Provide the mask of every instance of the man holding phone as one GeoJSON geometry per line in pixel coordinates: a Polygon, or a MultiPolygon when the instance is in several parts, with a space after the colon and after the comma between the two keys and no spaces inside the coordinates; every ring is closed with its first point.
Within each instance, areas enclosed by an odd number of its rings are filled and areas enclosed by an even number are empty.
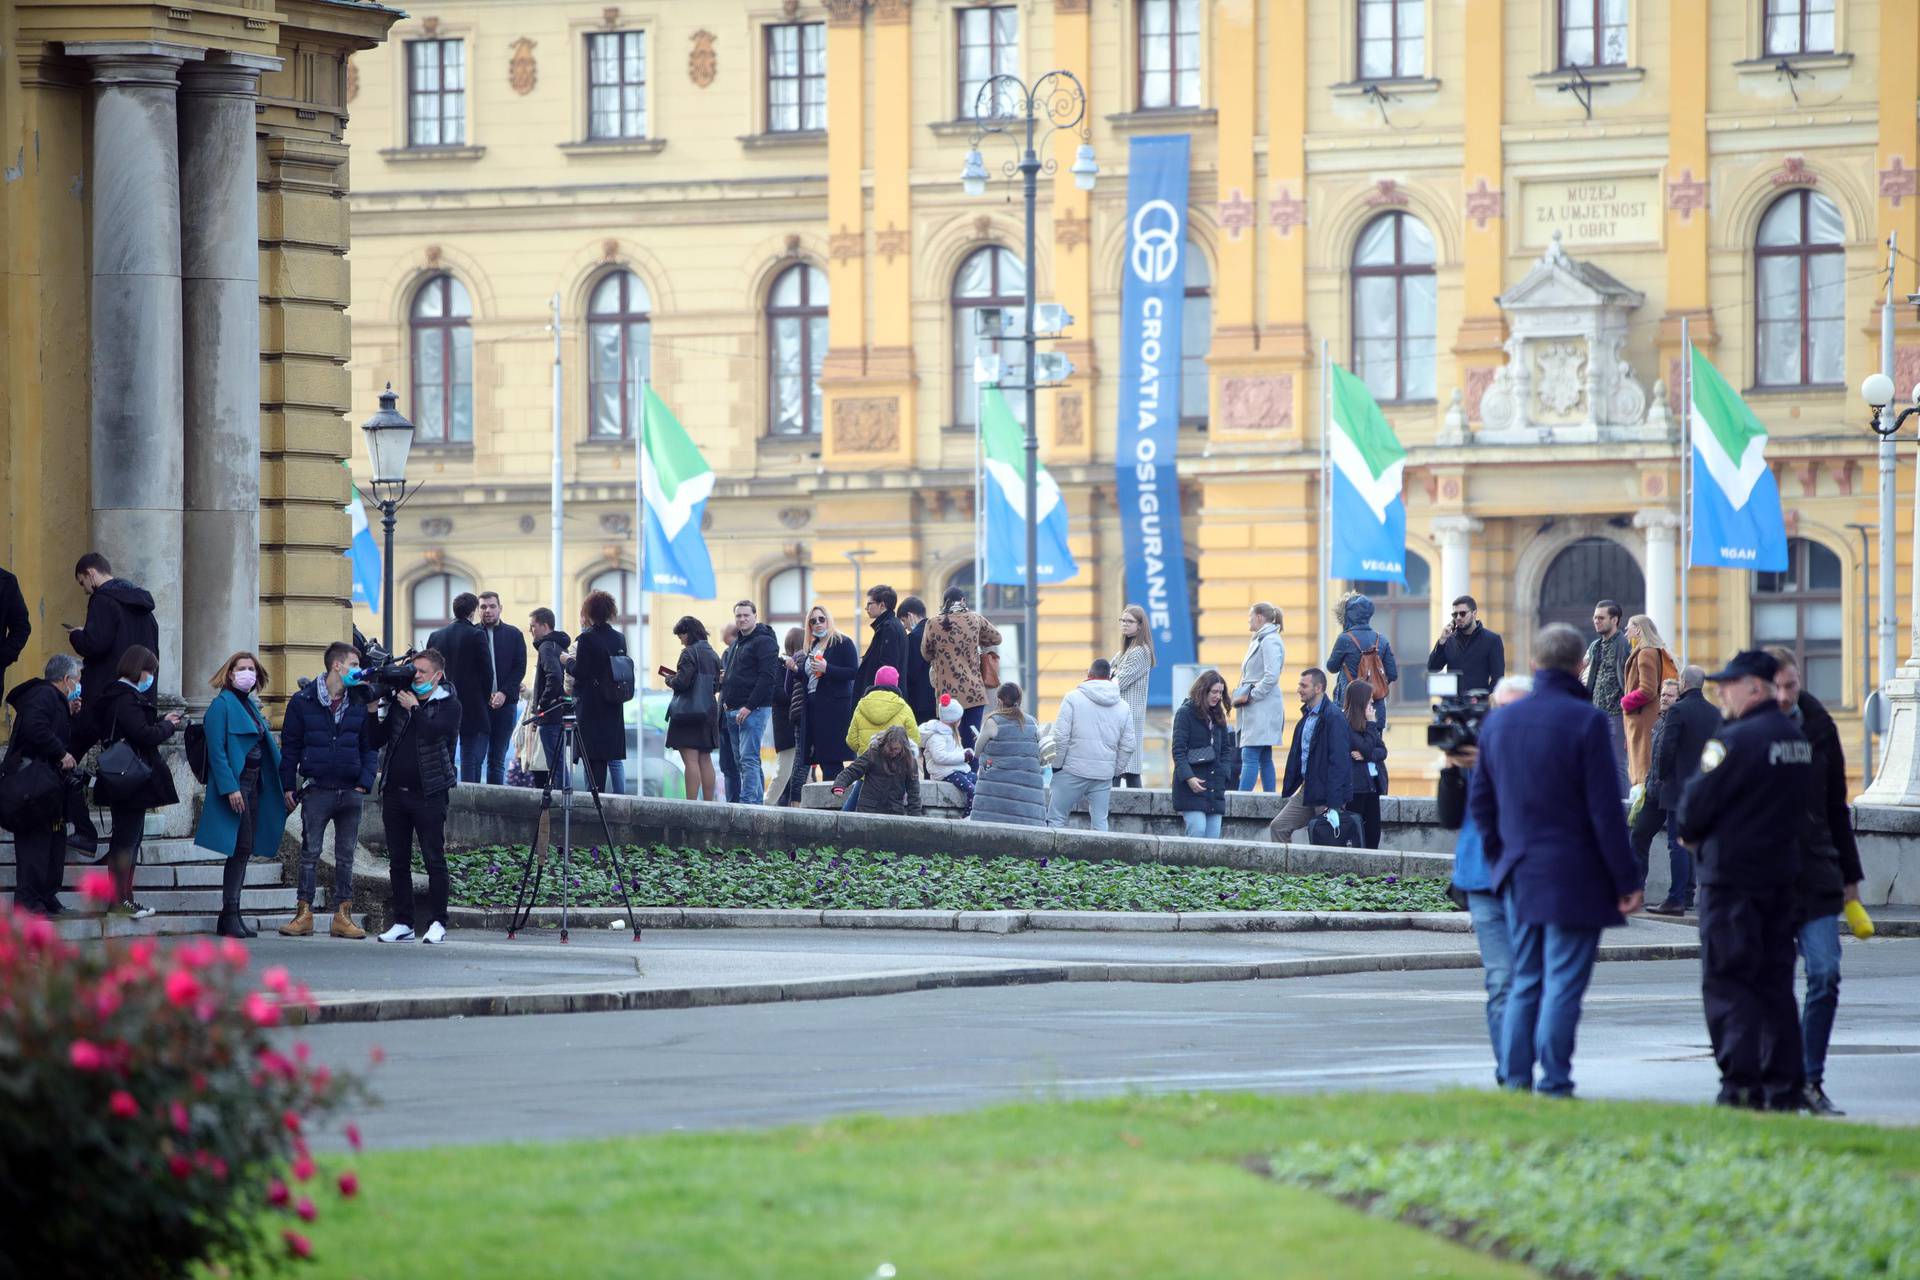
{"type": "Polygon", "coordinates": [[[1504,643],[1501,636],[1487,628],[1478,620],[1476,599],[1469,595],[1461,595],[1452,602],[1450,618],[1429,655],[1427,666],[1429,672],[1451,671],[1459,675],[1461,692],[1489,692],[1505,674],[1504,643]]]}

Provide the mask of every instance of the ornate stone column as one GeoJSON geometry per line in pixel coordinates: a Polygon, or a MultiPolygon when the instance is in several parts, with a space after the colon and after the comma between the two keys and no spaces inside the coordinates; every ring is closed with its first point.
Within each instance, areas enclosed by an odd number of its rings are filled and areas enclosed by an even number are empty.
{"type": "Polygon", "coordinates": [[[93,545],[110,559],[116,574],[141,584],[155,597],[159,639],[158,695],[177,700],[182,687],[183,431],[180,199],[176,102],[178,68],[203,56],[203,50],[163,42],[113,41],[67,44],[66,53],[91,62],[94,103],[90,173],[92,264],[90,299],[90,487],[93,545]]]}
{"type": "Polygon", "coordinates": [[[259,621],[260,375],[258,186],[255,111],[260,73],[278,68],[278,59],[215,52],[205,63],[184,71],[179,96],[179,121],[184,363],[184,595],[183,686],[190,704],[203,707],[212,695],[205,681],[227,656],[238,649],[260,649],[259,621]]]}
{"type": "Polygon", "coordinates": [[[1462,595],[1472,594],[1470,549],[1472,537],[1484,529],[1483,521],[1467,516],[1451,515],[1436,517],[1431,525],[1440,549],[1440,586],[1438,598],[1444,606],[1462,595]]]}
{"type": "Polygon", "coordinates": [[[1678,594],[1677,559],[1678,533],[1681,521],[1677,513],[1663,509],[1650,509],[1637,512],[1633,526],[1642,531],[1645,539],[1646,591],[1646,612],[1678,658],[1679,639],[1676,632],[1678,594]]]}

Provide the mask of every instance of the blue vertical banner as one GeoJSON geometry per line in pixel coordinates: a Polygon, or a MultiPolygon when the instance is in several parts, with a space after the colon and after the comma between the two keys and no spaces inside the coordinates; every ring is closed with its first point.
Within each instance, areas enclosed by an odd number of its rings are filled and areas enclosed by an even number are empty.
{"type": "Polygon", "coordinates": [[[1117,487],[1126,569],[1127,603],[1140,605],[1147,614],[1156,660],[1149,687],[1150,705],[1171,706],[1173,666],[1195,660],[1194,628],[1189,603],[1177,467],[1177,446],[1181,399],[1182,326],[1187,245],[1189,136],[1133,137],[1129,153],[1128,216],[1122,295],[1122,353],[1116,451],[1117,487]]]}

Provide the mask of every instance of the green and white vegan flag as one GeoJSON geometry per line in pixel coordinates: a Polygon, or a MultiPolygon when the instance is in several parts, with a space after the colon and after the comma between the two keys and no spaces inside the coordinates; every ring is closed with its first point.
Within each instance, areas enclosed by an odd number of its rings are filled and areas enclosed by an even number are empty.
{"type": "Polygon", "coordinates": [[[1331,477],[1331,533],[1330,580],[1341,579],[1405,582],[1406,512],[1401,490],[1406,453],[1363,381],[1336,363],[1330,366],[1332,381],[1332,421],[1327,432],[1331,477]]]}
{"type": "Polygon", "coordinates": [[[645,541],[643,590],[706,599],[716,598],[715,576],[702,528],[705,507],[714,485],[714,474],[691,439],[649,383],[645,388],[643,414],[645,541]]]}
{"type": "Polygon", "coordinates": [[[1698,348],[1692,348],[1690,426],[1693,449],[1692,533],[1690,563],[1783,573],[1789,566],[1783,512],[1777,483],[1764,457],[1768,433],[1750,409],[1698,348]]]}
{"type": "MultiPolygon", "coordinates": [[[[981,390],[980,409],[985,472],[985,582],[1007,585],[1025,584],[1025,471],[1024,433],[997,386],[987,386],[981,390]]],[[[1058,485],[1042,465],[1036,479],[1037,532],[1036,580],[1042,584],[1070,580],[1079,569],[1069,549],[1067,514],[1058,485]]]]}

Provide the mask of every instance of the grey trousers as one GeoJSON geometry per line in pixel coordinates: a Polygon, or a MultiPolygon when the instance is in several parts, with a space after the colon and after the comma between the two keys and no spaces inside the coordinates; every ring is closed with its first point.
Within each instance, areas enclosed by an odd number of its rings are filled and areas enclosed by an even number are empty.
{"type": "Polygon", "coordinates": [[[1088,779],[1056,771],[1052,777],[1047,826],[1062,827],[1077,804],[1084,800],[1089,816],[1091,829],[1099,831],[1109,831],[1109,810],[1112,786],[1110,778],[1088,779]]]}
{"type": "Polygon", "coordinates": [[[1310,806],[1303,801],[1300,791],[1296,791],[1285,799],[1282,808],[1269,826],[1269,840],[1274,843],[1291,843],[1294,835],[1326,810],[1326,806],[1310,806]]]}
{"type": "Polygon", "coordinates": [[[326,826],[330,820],[334,828],[335,865],[333,899],[335,905],[351,903],[355,849],[366,797],[352,788],[334,789],[309,786],[301,800],[302,844],[297,879],[297,899],[310,905],[314,899],[318,864],[326,826]]]}

